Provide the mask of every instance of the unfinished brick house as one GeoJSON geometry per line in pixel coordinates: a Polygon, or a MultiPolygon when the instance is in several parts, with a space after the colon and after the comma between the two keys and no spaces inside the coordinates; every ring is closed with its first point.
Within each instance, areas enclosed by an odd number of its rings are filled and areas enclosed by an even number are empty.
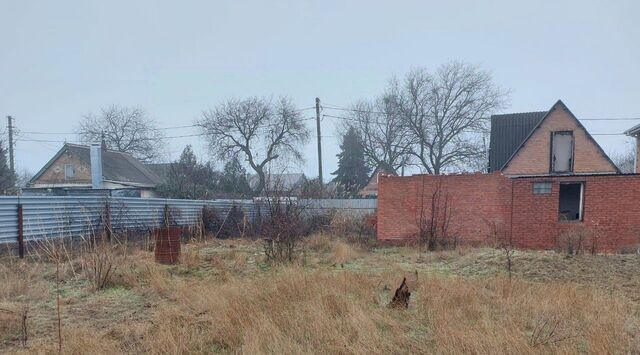
{"type": "Polygon", "coordinates": [[[517,248],[548,249],[559,247],[568,237],[577,238],[584,248],[611,251],[637,248],[640,242],[640,174],[622,174],[598,144],[566,106],[559,100],[549,111],[498,115],[491,117],[491,136],[488,173],[448,175],[416,175],[408,177],[381,176],[379,180],[378,203],[378,239],[384,241],[412,240],[434,235],[461,243],[479,244],[510,243],[517,248]]]}

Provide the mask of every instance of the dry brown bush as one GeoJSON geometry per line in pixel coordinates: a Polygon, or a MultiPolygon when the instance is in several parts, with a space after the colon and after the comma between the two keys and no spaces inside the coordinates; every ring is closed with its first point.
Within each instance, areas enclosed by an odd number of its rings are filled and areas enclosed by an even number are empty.
{"type": "Polygon", "coordinates": [[[558,243],[559,251],[563,252],[569,255],[578,255],[586,252],[590,252],[595,255],[598,251],[597,238],[593,231],[581,224],[575,224],[567,227],[558,237],[558,243]]]}
{"type": "Polygon", "coordinates": [[[80,257],[82,268],[87,277],[91,282],[95,290],[101,290],[108,286],[117,267],[121,259],[119,252],[120,247],[118,243],[112,243],[105,238],[99,237],[92,237],[83,241],[80,253],[80,257]]]}

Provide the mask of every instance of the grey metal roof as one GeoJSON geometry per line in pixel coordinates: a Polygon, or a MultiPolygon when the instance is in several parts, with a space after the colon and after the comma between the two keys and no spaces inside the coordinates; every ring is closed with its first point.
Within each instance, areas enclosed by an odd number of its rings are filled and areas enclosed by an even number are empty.
{"type": "Polygon", "coordinates": [[[640,134],[640,124],[638,124],[629,129],[624,132],[625,135],[633,136],[638,134],[639,132],[640,134]]]}
{"type": "MultiPolygon", "coordinates": [[[[143,186],[154,186],[161,183],[162,179],[153,172],[147,168],[138,160],[127,153],[110,150],[102,150],[103,178],[106,180],[126,184],[131,184],[143,186]]],[[[91,166],[90,151],[90,146],[65,143],[58,153],[30,180],[32,182],[38,179],[57,159],[61,155],[67,151],[76,156],[87,165],[91,166]]]]}
{"type": "Polygon", "coordinates": [[[164,182],[166,182],[168,178],[170,171],[171,167],[171,163],[147,163],[143,165],[154,173],[164,182]]]}
{"type": "Polygon", "coordinates": [[[489,155],[489,172],[499,171],[515,152],[538,124],[546,115],[548,111],[539,111],[535,112],[531,112],[504,114],[491,116],[490,148],[489,155]]]}

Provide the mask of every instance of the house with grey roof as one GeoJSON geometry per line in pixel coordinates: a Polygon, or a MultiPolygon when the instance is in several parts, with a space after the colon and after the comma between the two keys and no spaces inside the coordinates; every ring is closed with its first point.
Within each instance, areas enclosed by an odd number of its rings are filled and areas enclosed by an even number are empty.
{"type": "Polygon", "coordinates": [[[107,149],[105,145],[98,144],[90,146],[65,143],[62,147],[29,182],[23,192],[29,194],[61,195],[100,194],[118,196],[143,197],[156,197],[155,188],[163,181],[160,177],[136,158],[127,153],[107,149]]]}

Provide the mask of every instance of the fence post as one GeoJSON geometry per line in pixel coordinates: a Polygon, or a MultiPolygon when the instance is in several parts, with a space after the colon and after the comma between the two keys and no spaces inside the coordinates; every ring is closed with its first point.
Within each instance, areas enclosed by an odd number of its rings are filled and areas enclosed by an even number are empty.
{"type": "Polygon", "coordinates": [[[164,227],[167,228],[168,228],[170,224],[169,221],[170,216],[169,215],[169,207],[167,203],[165,203],[164,208],[164,215],[163,213],[164,219],[164,227]]]}
{"type": "Polygon", "coordinates": [[[104,223],[107,240],[111,241],[112,235],[111,210],[110,212],[110,201],[109,196],[107,196],[105,206],[105,210],[104,219],[105,217],[104,223]]]}
{"type": "Polygon", "coordinates": [[[18,250],[19,256],[20,258],[24,258],[24,239],[23,216],[23,207],[21,203],[17,204],[17,213],[18,235],[17,239],[18,245],[18,250]]]}

